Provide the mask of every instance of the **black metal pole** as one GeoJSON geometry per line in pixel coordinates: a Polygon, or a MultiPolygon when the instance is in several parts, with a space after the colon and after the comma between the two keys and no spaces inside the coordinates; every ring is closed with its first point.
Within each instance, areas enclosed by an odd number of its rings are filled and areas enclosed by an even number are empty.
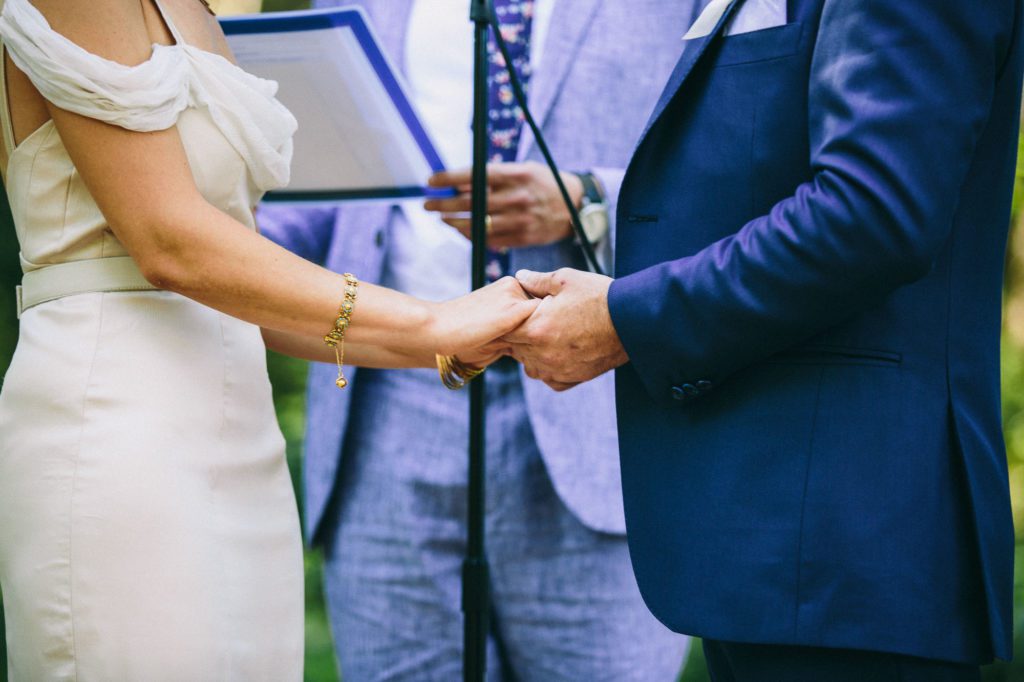
{"type": "MultiPolygon", "coordinates": [[[[464,681],[469,682],[484,682],[487,667],[486,652],[490,610],[489,573],[485,544],[485,447],[486,443],[485,396],[485,374],[470,383],[468,494],[468,534],[466,558],[463,565],[462,606],[464,614],[464,681]]],[[[472,199],[471,233],[472,237],[472,288],[477,289],[485,286],[486,244],[488,129],[488,32],[490,13],[489,0],[472,0],[470,18],[475,28],[472,199]]]]}

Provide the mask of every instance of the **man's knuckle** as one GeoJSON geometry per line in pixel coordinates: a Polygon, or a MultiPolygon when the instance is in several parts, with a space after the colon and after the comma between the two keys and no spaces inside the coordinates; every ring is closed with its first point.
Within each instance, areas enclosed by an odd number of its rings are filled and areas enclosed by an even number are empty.
{"type": "Polygon", "coordinates": [[[531,203],[531,196],[529,192],[523,189],[519,189],[509,194],[509,204],[512,208],[520,210],[528,208],[531,203]]]}

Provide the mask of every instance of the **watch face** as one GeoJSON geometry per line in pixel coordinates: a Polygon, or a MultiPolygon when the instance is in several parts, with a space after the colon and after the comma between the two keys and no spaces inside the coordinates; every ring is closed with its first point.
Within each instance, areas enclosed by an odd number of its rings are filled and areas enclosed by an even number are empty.
{"type": "Polygon", "coordinates": [[[591,244],[598,242],[604,238],[608,232],[609,228],[609,221],[607,209],[604,204],[589,204],[580,211],[580,218],[586,235],[591,244]]]}

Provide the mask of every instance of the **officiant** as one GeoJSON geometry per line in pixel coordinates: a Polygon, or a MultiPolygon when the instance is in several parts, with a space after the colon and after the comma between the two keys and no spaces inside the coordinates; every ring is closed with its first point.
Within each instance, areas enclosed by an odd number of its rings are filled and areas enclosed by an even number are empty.
{"type": "MultiPolygon", "coordinates": [[[[331,366],[312,367],[304,469],[306,539],[325,548],[325,593],[342,671],[348,680],[457,680],[461,669],[460,569],[465,547],[468,395],[447,391],[432,371],[356,371],[349,391],[335,390],[331,366]]],[[[688,641],[666,630],[647,612],[636,586],[625,540],[612,377],[556,395],[508,359],[489,369],[487,378],[488,470],[486,516],[493,594],[492,673],[501,667],[521,680],[673,680],[681,667],[688,641]]],[[[393,62],[403,70],[413,98],[450,171],[431,178],[432,185],[457,187],[461,193],[452,199],[303,209],[264,206],[259,221],[265,234],[303,257],[424,298],[442,301],[467,292],[470,280],[469,201],[472,95],[472,29],[465,0],[361,1],[393,62]]],[[[497,0],[494,5],[516,69],[527,86],[531,106],[564,169],[566,182],[605,263],[610,264],[615,201],[627,159],[681,49],[680,37],[693,20],[696,3],[656,0],[617,3],[592,0],[497,0]]],[[[495,279],[521,268],[544,271],[586,265],[554,183],[512,97],[507,66],[492,47],[490,70],[489,277],[495,279]]]]}

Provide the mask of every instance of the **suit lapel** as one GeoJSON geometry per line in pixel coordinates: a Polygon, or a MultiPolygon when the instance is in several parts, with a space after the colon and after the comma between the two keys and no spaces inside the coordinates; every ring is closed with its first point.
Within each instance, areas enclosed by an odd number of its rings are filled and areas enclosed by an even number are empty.
{"type": "Polygon", "coordinates": [[[720,35],[728,21],[744,0],[732,0],[720,17],[711,32],[704,36],[687,41],[682,54],[659,100],[637,145],[640,146],[653,126],[664,112],[666,108],[683,86],[709,45],[720,35]]]}
{"type": "MultiPolygon", "coordinates": [[[[546,38],[540,67],[533,76],[529,87],[528,102],[537,124],[542,129],[562,88],[596,14],[602,0],[548,0],[556,2],[546,38]]],[[[536,140],[528,126],[524,126],[517,158],[525,159],[536,140]]]]}

